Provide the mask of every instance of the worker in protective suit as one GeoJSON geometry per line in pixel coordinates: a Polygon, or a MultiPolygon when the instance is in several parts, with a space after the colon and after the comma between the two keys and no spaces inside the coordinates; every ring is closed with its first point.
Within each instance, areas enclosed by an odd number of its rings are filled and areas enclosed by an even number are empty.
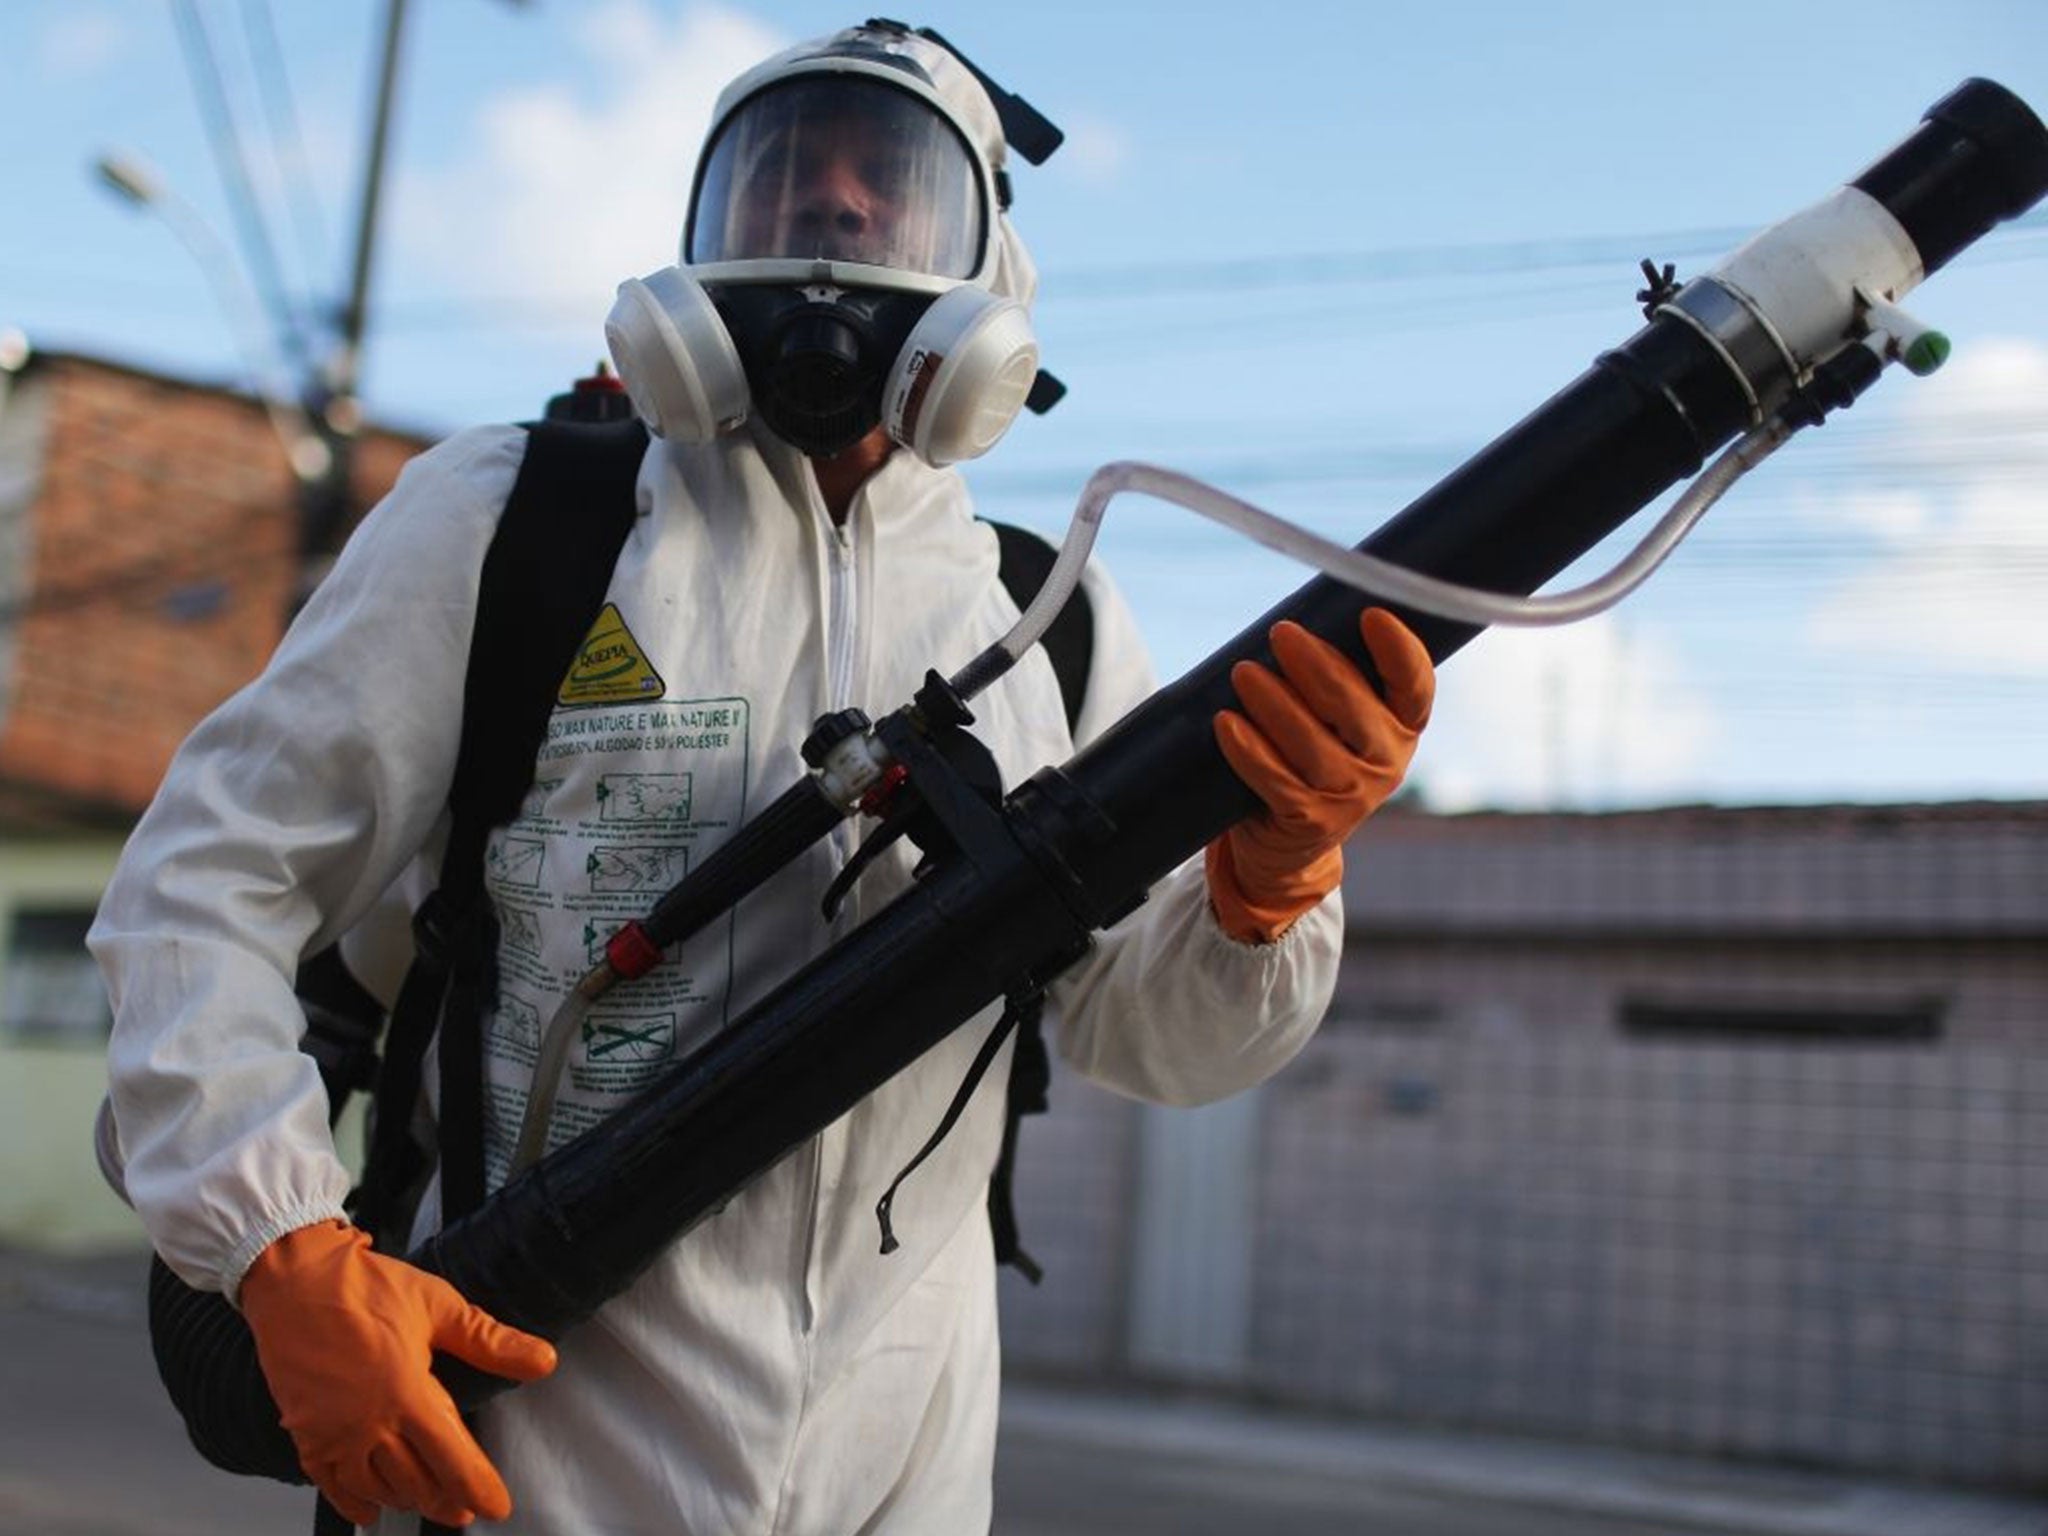
{"type": "MultiPolygon", "coordinates": [[[[525,434],[495,427],[461,433],[415,460],[354,537],[259,679],[200,725],[178,756],[112,881],[91,939],[117,1005],[111,1071],[116,1166],[160,1253],[184,1280],[237,1301],[308,1474],[347,1518],[388,1531],[484,1517],[530,1532],[967,1532],[988,1527],[998,1384],[996,1289],[984,1197],[1004,1126],[1001,1089],[986,1083],[896,1203],[897,1252],[877,1252],[874,1203],[947,1109],[985,1029],[962,1028],[752,1184],[554,1349],[494,1322],[438,1280],[374,1252],[342,1213],[351,1178],[336,1156],[291,984],[299,957],[347,934],[443,835],[480,563],[521,463],[525,434]],[[489,1402],[472,1438],[427,1367],[433,1348],[529,1383],[489,1402]]],[[[490,841],[486,888],[502,919],[497,993],[484,1022],[486,1170],[502,1182],[534,1087],[535,1033],[588,964],[591,923],[636,907],[803,770],[795,748],[823,712],[908,698],[927,669],[976,654],[1016,621],[991,534],[948,462],[985,450],[1014,416],[1037,365],[1024,317],[1036,276],[1009,220],[999,115],[974,75],[937,43],[876,22],[783,54],[733,84],[714,113],[678,268],[623,288],[612,343],[637,406],[655,429],[602,618],[616,670],[567,677],[524,811],[490,841]]],[[[1169,1104],[1208,1101],[1254,1085],[1293,1057],[1327,1006],[1340,952],[1339,843],[1398,785],[1430,706],[1429,658],[1397,620],[1375,611],[1362,619],[1385,701],[1335,649],[1295,628],[1273,635],[1278,671],[1246,663],[1216,735],[1230,763],[1268,806],[1168,879],[1052,986],[1058,1050],[1081,1073],[1122,1093],[1169,1104]]],[[[556,1145],[596,1121],[910,882],[912,854],[892,848],[826,925],[816,899],[854,846],[846,826],[617,998],[573,1050],[548,1126],[556,1145]]],[[[1012,784],[1116,721],[1154,686],[1128,610],[1099,570],[1088,574],[1095,638],[1085,701],[1070,733],[1051,666],[1036,652],[976,701],[977,731],[1012,784]]],[[[414,1233],[437,1227],[438,1191],[428,1186],[414,1233]]]]}

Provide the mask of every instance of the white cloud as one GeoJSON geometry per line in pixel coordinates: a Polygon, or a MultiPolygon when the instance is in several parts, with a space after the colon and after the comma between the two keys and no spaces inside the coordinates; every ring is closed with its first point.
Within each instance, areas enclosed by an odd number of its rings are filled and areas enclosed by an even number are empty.
{"type": "Polygon", "coordinates": [[[1924,433],[1973,432],[1994,428],[2039,428],[2043,401],[2048,399],[2048,350],[2037,342],[2016,338],[1990,338],[1959,350],[1950,364],[1933,379],[1916,387],[1904,411],[1908,421],[1924,433]]]}
{"type": "Polygon", "coordinates": [[[1983,484],[1971,486],[1933,529],[1912,547],[1888,556],[1830,594],[1810,616],[1808,633],[1817,646],[1859,653],[1873,662],[1895,661],[2001,675],[2039,676],[2048,671],[2048,604],[2044,604],[2044,580],[2048,580],[2048,529],[2041,492],[2023,484],[1983,484]]]}
{"type": "Polygon", "coordinates": [[[1901,461],[1940,468],[1921,491],[1878,490],[1849,498],[1868,518],[1893,527],[1892,549],[1825,597],[1809,618],[1807,634],[1817,646],[1856,653],[1874,662],[1943,667],[1981,673],[2037,676],[2048,670],[2048,618],[2044,618],[2043,582],[2048,576],[2048,514],[2041,488],[2048,478],[2048,348],[2006,340],[1974,347],[1915,395],[1899,419],[1901,461]]]}
{"type": "Polygon", "coordinates": [[[72,79],[95,73],[126,51],[133,37],[131,28],[114,14],[95,7],[74,6],[64,11],[46,27],[38,43],[38,59],[43,72],[72,79]]]}
{"type": "Polygon", "coordinates": [[[1086,183],[1098,186],[1111,185],[1120,180],[1133,155],[1133,142],[1128,132],[1117,124],[1084,114],[1067,113],[1062,125],[1066,135],[1062,148],[1049,163],[1049,168],[1069,171],[1086,183]]]}
{"type": "Polygon", "coordinates": [[[1451,664],[1417,760],[1416,776],[1430,805],[1443,809],[1645,803],[1697,795],[1707,749],[1720,733],[1712,711],[1665,647],[1615,616],[1605,615],[1561,629],[1495,629],[1481,636],[1451,664]]]}
{"type": "Polygon", "coordinates": [[[1808,492],[1798,497],[1797,513],[1806,522],[1893,544],[1904,543],[1923,533],[1933,519],[1933,511],[1924,492],[1914,489],[1881,486],[1862,489],[1846,497],[1808,492]]]}
{"type": "Polygon", "coordinates": [[[601,316],[618,281],[674,262],[695,158],[717,94],[732,77],[782,46],[785,41],[751,17],[712,5],[694,6],[677,18],[663,16],[642,0],[616,0],[579,19],[574,42],[606,87],[593,97],[556,83],[503,92],[484,105],[470,141],[453,164],[409,178],[398,190],[395,237],[415,259],[462,278],[478,290],[587,303],[601,316]]]}

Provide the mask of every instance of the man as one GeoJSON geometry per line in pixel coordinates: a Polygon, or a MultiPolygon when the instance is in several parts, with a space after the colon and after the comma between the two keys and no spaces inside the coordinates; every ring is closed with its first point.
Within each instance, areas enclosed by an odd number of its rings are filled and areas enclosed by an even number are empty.
{"type": "MultiPolygon", "coordinates": [[[[345,935],[442,837],[479,567],[526,446],[516,428],[464,432],[417,460],[362,527],[261,678],[197,728],[129,846],[92,935],[117,1004],[111,1094],[127,1191],[164,1257],[189,1283],[237,1298],[309,1476],[350,1520],[400,1530],[403,1510],[455,1525],[479,1516],[542,1532],[961,1532],[987,1528],[997,1395],[996,1288],[983,1198],[1002,1132],[1002,1093],[985,1086],[897,1201],[897,1252],[878,1253],[873,1205],[948,1107],[986,1028],[964,1027],[763,1175],[553,1351],[493,1321],[434,1279],[371,1251],[341,1214],[349,1177],[335,1156],[290,984],[299,956],[345,935]],[[426,1368],[433,1347],[529,1383],[487,1405],[473,1441],[426,1368]]],[[[680,271],[624,290],[613,345],[638,406],[662,431],[639,472],[639,507],[587,649],[606,665],[571,668],[521,816],[491,839],[486,887],[503,921],[497,993],[485,1022],[485,1165],[501,1182],[532,1095],[536,1031],[589,961],[588,942],[802,772],[794,747],[822,712],[907,699],[928,667],[958,665],[1015,622],[991,536],[944,462],[984,448],[1017,411],[1036,353],[1017,337],[1034,273],[1002,207],[1003,130],[988,95],[946,48],[873,22],[769,61],[722,97],[701,167],[680,271]],[[923,379],[910,361],[935,314],[951,329],[945,368],[923,379]]],[[[1251,1086],[1294,1055],[1326,1006],[1339,953],[1338,844],[1398,784],[1430,705],[1428,656],[1396,620],[1375,612],[1362,621],[1389,703],[1334,649],[1296,629],[1274,634],[1280,672],[1240,667],[1242,710],[1218,716],[1221,750],[1269,807],[1170,878],[1053,986],[1061,1054],[1097,1082],[1151,1100],[1197,1103],[1251,1086]]],[[[549,1125],[557,1143],[597,1120],[909,882],[912,853],[892,849],[827,926],[816,897],[853,850],[850,824],[593,1016],[560,1084],[549,1125]]],[[[1088,576],[1096,633],[1086,699],[1070,734],[1050,666],[1036,652],[976,701],[977,730],[1012,784],[1124,715],[1152,686],[1127,610],[1099,573],[1088,576]]],[[[429,1186],[414,1231],[438,1224],[438,1190],[429,1186]]]]}

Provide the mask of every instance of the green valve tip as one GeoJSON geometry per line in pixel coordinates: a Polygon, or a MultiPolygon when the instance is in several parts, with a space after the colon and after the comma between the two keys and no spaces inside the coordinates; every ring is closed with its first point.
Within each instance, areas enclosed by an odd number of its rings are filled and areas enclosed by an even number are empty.
{"type": "Polygon", "coordinates": [[[1950,339],[1941,332],[1929,330],[1921,333],[1904,349],[1901,359],[1909,372],[1918,377],[1925,377],[1939,369],[1949,356],[1951,348],[1950,339]]]}

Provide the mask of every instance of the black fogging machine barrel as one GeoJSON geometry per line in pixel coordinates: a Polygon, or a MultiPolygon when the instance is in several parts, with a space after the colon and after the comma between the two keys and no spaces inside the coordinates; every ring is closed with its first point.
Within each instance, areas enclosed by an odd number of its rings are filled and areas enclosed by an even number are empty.
{"type": "MultiPolygon", "coordinates": [[[[1077,955],[1089,934],[1132,908],[1154,882],[1256,806],[1214,747],[1210,717],[1235,703],[1228,672],[1240,658],[1267,659],[1270,626],[1291,618],[1370,667],[1356,624],[1362,593],[1321,578],[1301,588],[1062,767],[1042,770],[993,810],[958,809],[951,853],[886,909],[790,979],[615,1116],[531,1167],[409,1256],[506,1322],[554,1338],[588,1316],[734,1193],[991,1002],[1048,979],[1077,955]]],[[[2048,193],[2048,131],[2020,99],[1989,81],[1970,80],[1934,106],[1910,136],[1832,197],[1764,232],[1706,275],[1650,299],[1648,324],[1359,546],[1420,572],[1503,593],[1532,593],[1734,438],[1788,405],[1832,358],[1903,319],[1895,301],[2001,220],[2022,214],[2048,193]]],[[[158,1285],[152,1294],[160,1365],[200,1450],[228,1469],[302,1480],[241,1324],[221,1300],[158,1285]]],[[[1441,662],[1477,629],[1393,606],[1441,662]]],[[[444,1360],[437,1369],[464,1404],[504,1386],[444,1360]]]]}

